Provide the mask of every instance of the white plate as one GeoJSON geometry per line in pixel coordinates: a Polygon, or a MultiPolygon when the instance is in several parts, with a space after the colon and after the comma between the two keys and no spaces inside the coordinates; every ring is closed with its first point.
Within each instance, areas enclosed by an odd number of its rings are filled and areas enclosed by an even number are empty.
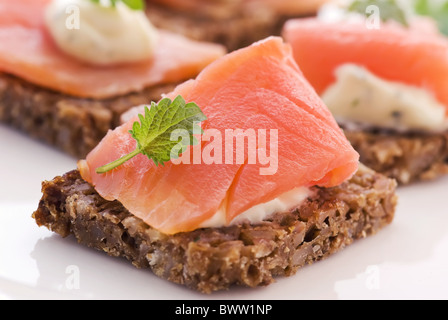
{"type": "Polygon", "coordinates": [[[114,258],[77,244],[72,237],[64,239],[44,228],[38,228],[31,216],[39,203],[41,182],[75,168],[76,160],[0,125],[0,144],[2,152],[0,160],[0,298],[11,299],[188,299],[246,299],[251,300],[272,299],[448,299],[448,178],[399,189],[400,201],[394,222],[376,235],[359,241],[327,259],[303,268],[294,276],[279,279],[268,287],[255,289],[237,288],[208,295],[200,294],[158,278],[147,270],[139,270],[123,259],[114,258]]]}

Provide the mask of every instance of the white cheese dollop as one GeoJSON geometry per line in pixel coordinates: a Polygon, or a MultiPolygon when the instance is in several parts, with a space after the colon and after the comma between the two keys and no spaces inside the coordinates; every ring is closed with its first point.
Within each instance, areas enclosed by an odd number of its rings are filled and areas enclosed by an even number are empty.
{"type": "MultiPolygon", "coordinates": [[[[298,187],[280,195],[276,198],[270,201],[256,205],[250,208],[236,217],[236,218],[231,221],[231,225],[240,223],[246,221],[253,224],[259,223],[269,218],[272,214],[277,213],[285,212],[301,205],[306,199],[312,195],[312,191],[308,188],[304,187],[298,187]]],[[[224,201],[220,209],[208,220],[202,223],[200,227],[221,227],[227,225],[226,218],[226,207],[227,203],[224,201]]]]}
{"type": "Polygon", "coordinates": [[[352,64],[343,64],[336,71],[336,81],[322,94],[322,98],[338,122],[343,125],[357,125],[361,127],[371,127],[391,129],[398,131],[417,131],[438,132],[448,130],[448,122],[445,115],[446,107],[437,101],[435,97],[424,89],[398,82],[387,81],[376,76],[363,67],[352,64]]]}
{"type": "Polygon", "coordinates": [[[158,37],[157,31],[147,18],[142,10],[133,10],[119,0],[114,7],[104,6],[89,0],[53,0],[46,9],[45,16],[46,26],[59,48],[67,54],[87,63],[98,65],[109,65],[136,62],[151,59],[158,37]]]}

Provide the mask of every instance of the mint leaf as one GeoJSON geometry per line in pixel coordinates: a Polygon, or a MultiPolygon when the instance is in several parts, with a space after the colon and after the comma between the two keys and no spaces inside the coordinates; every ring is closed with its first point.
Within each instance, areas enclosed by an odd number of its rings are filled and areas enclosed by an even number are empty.
{"type": "Polygon", "coordinates": [[[416,0],[414,5],[414,9],[417,14],[424,15],[429,15],[431,11],[430,5],[428,0],[416,0]]]}
{"type": "MultiPolygon", "coordinates": [[[[200,132],[198,125],[195,128],[195,123],[206,120],[205,116],[200,109],[195,103],[190,103],[186,104],[185,100],[179,95],[172,103],[170,99],[165,98],[157,105],[152,102],[151,109],[145,108],[145,116],[139,115],[140,122],[135,122],[131,131],[131,135],[137,140],[138,146],[142,153],[146,155],[155,162],[156,165],[169,161],[172,156],[172,149],[178,144],[177,140],[171,141],[171,134],[176,130],[182,130],[189,135],[189,140],[193,142],[193,133],[200,132]]],[[[178,156],[185,150],[185,146],[173,156],[178,156]]]]}
{"type": "Polygon", "coordinates": [[[130,8],[134,10],[144,10],[145,8],[145,4],[143,0],[120,0],[124,3],[130,8]]]}
{"type": "MultiPolygon", "coordinates": [[[[135,10],[144,10],[145,8],[145,4],[144,0],[109,0],[110,7],[115,7],[116,3],[119,1],[120,1],[127,5],[130,9],[135,10]]],[[[99,1],[101,0],[89,0],[99,5],[101,5],[103,4],[99,1]]]]}
{"type": "Polygon", "coordinates": [[[202,133],[202,129],[197,124],[207,119],[200,109],[195,103],[191,102],[187,104],[181,96],[177,96],[173,101],[167,98],[162,99],[158,104],[152,101],[150,109],[146,105],[144,115],[139,114],[139,121],[134,122],[132,130],[128,131],[137,142],[137,148],[130,153],[108,164],[96,169],[96,173],[105,173],[117,167],[140,153],[145,155],[157,165],[165,163],[173,158],[179,157],[181,153],[185,151],[188,146],[196,143],[197,141],[192,134],[202,133]],[[172,139],[172,134],[179,131],[182,135],[175,135],[176,139],[172,139]],[[182,138],[180,142],[176,138],[180,136],[182,138]]]}
{"type": "Polygon", "coordinates": [[[440,8],[438,16],[436,20],[438,21],[439,28],[443,34],[448,35],[448,2],[447,2],[440,8]]]}
{"type": "Polygon", "coordinates": [[[437,23],[440,30],[443,34],[448,35],[448,1],[441,3],[436,3],[432,1],[426,0],[416,0],[414,6],[414,10],[417,14],[432,17],[437,23]]]}
{"type": "Polygon", "coordinates": [[[400,23],[404,26],[409,27],[405,11],[401,8],[395,0],[354,0],[347,9],[347,10],[351,12],[356,12],[367,16],[367,8],[373,5],[379,7],[380,16],[381,20],[385,22],[389,20],[394,20],[400,23]]]}

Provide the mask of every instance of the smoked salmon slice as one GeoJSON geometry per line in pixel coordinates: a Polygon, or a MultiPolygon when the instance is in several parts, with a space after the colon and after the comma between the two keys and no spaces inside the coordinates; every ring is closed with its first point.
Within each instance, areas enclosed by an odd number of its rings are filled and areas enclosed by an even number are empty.
{"type": "Polygon", "coordinates": [[[82,63],[67,55],[57,48],[46,28],[44,22],[44,9],[51,0],[28,0],[12,1],[0,0],[0,72],[12,74],[34,84],[77,97],[102,99],[140,91],[146,87],[160,84],[180,82],[194,77],[208,64],[225,54],[225,50],[221,45],[193,41],[181,36],[165,31],[160,31],[160,38],[153,57],[146,62],[128,64],[106,67],[98,67],[82,63]]]}
{"type": "Polygon", "coordinates": [[[290,20],[284,25],[283,35],[286,41],[292,45],[294,56],[305,76],[320,95],[335,81],[335,71],[340,65],[348,63],[356,64],[364,67],[377,76],[386,80],[399,82],[425,89],[436,97],[438,101],[446,106],[448,114],[448,39],[441,35],[435,27],[428,27],[428,22],[416,20],[407,28],[395,22],[382,23],[379,29],[368,29],[363,22],[350,23],[336,22],[324,22],[316,18],[290,20]]]}
{"type": "MultiPolygon", "coordinates": [[[[204,132],[202,143],[189,149],[193,156],[196,147],[204,154],[214,139],[203,138],[209,130],[216,130],[224,138],[226,130],[266,130],[272,140],[276,129],[278,133],[278,145],[257,142],[257,150],[263,149],[268,155],[277,153],[277,168],[269,174],[260,174],[260,169],[268,167],[264,162],[249,163],[246,149],[243,163],[224,161],[175,164],[171,161],[157,167],[146,156],[140,155],[113,170],[103,174],[96,174],[95,169],[124,155],[135,149],[136,143],[128,132],[132,126],[134,119],[109,132],[100,144],[83,160],[79,161],[78,166],[83,178],[94,186],[101,196],[108,200],[118,200],[132,213],[153,227],[166,234],[194,230],[220,210],[225,210],[227,224],[248,209],[258,204],[265,203],[294,188],[315,186],[330,187],[338,185],[352,176],[357,169],[359,156],[347,140],[329,111],[303,75],[292,57],[291,48],[278,37],[271,37],[250,46],[231,53],[217,60],[204,69],[195,80],[190,80],[180,85],[167,96],[172,99],[180,94],[187,102],[195,102],[208,118],[202,125],[204,132]]],[[[222,149],[226,144],[222,141],[222,149]]]]}

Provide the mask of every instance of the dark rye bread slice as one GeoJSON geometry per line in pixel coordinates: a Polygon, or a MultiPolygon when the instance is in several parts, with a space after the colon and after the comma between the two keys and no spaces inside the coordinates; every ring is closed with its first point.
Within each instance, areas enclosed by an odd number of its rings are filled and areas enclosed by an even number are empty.
{"type": "Polygon", "coordinates": [[[195,40],[213,42],[223,44],[230,51],[245,47],[257,41],[265,38],[271,35],[279,35],[283,24],[287,18],[281,18],[268,11],[251,12],[243,10],[239,10],[231,17],[221,18],[209,17],[199,11],[195,13],[190,13],[162,6],[158,4],[147,3],[147,15],[152,23],[158,28],[176,32],[195,40]]]}
{"type": "Polygon", "coordinates": [[[386,132],[378,130],[362,131],[357,131],[344,129],[345,134],[353,146],[360,154],[360,159],[364,164],[377,171],[397,180],[399,184],[408,184],[417,181],[431,180],[448,173],[448,132],[435,134],[386,132]]]}
{"type": "Polygon", "coordinates": [[[227,227],[199,229],[191,232],[168,235],[162,234],[131,214],[117,201],[105,201],[88,183],[81,179],[78,171],[73,171],[49,181],[43,183],[43,196],[33,216],[39,226],[44,226],[64,237],[72,235],[82,244],[103,251],[112,256],[125,257],[137,268],[150,268],[157,276],[205,293],[228,288],[234,284],[252,287],[268,285],[274,281],[275,276],[291,276],[301,267],[331,255],[358,239],[374,234],[393,220],[397,198],[395,194],[396,182],[372,171],[362,166],[354,177],[340,186],[326,189],[314,188],[315,194],[299,207],[289,212],[278,213],[265,222],[253,225],[247,223],[227,227]]]}
{"type": "Polygon", "coordinates": [[[0,73],[0,121],[24,132],[28,135],[56,147],[77,158],[84,158],[100,141],[108,131],[120,124],[120,115],[134,106],[160,100],[161,94],[169,92],[174,88],[176,84],[168,84],[149,87],[139,92],[102,100],[79,98],[52,91],[32,84],[13,76],[0,73]]]}
{"type": "Polygon", "coordinates": [[[214,9],[203,7],[198,3],[198,9],[193,11],[186,10],[182,8],[175,8],[158,3],[159,1],[146,0],[146,13],[150,20],[157,28],[169,30],[183,35],[195,40],[219,43],[224,45],[230,51],[245,47],[255,42],[263,39],[269,36],[280,35],[283,25],[288,19],[315,15],[318,9],[325,1],[321,0],[314,0],[307,4],[303,4],[302,12],[289,15],[276,13],[275,11],[256,4],[248,5],[245,0],[219,1],[215,4],[207,4],[214,9]]]}

